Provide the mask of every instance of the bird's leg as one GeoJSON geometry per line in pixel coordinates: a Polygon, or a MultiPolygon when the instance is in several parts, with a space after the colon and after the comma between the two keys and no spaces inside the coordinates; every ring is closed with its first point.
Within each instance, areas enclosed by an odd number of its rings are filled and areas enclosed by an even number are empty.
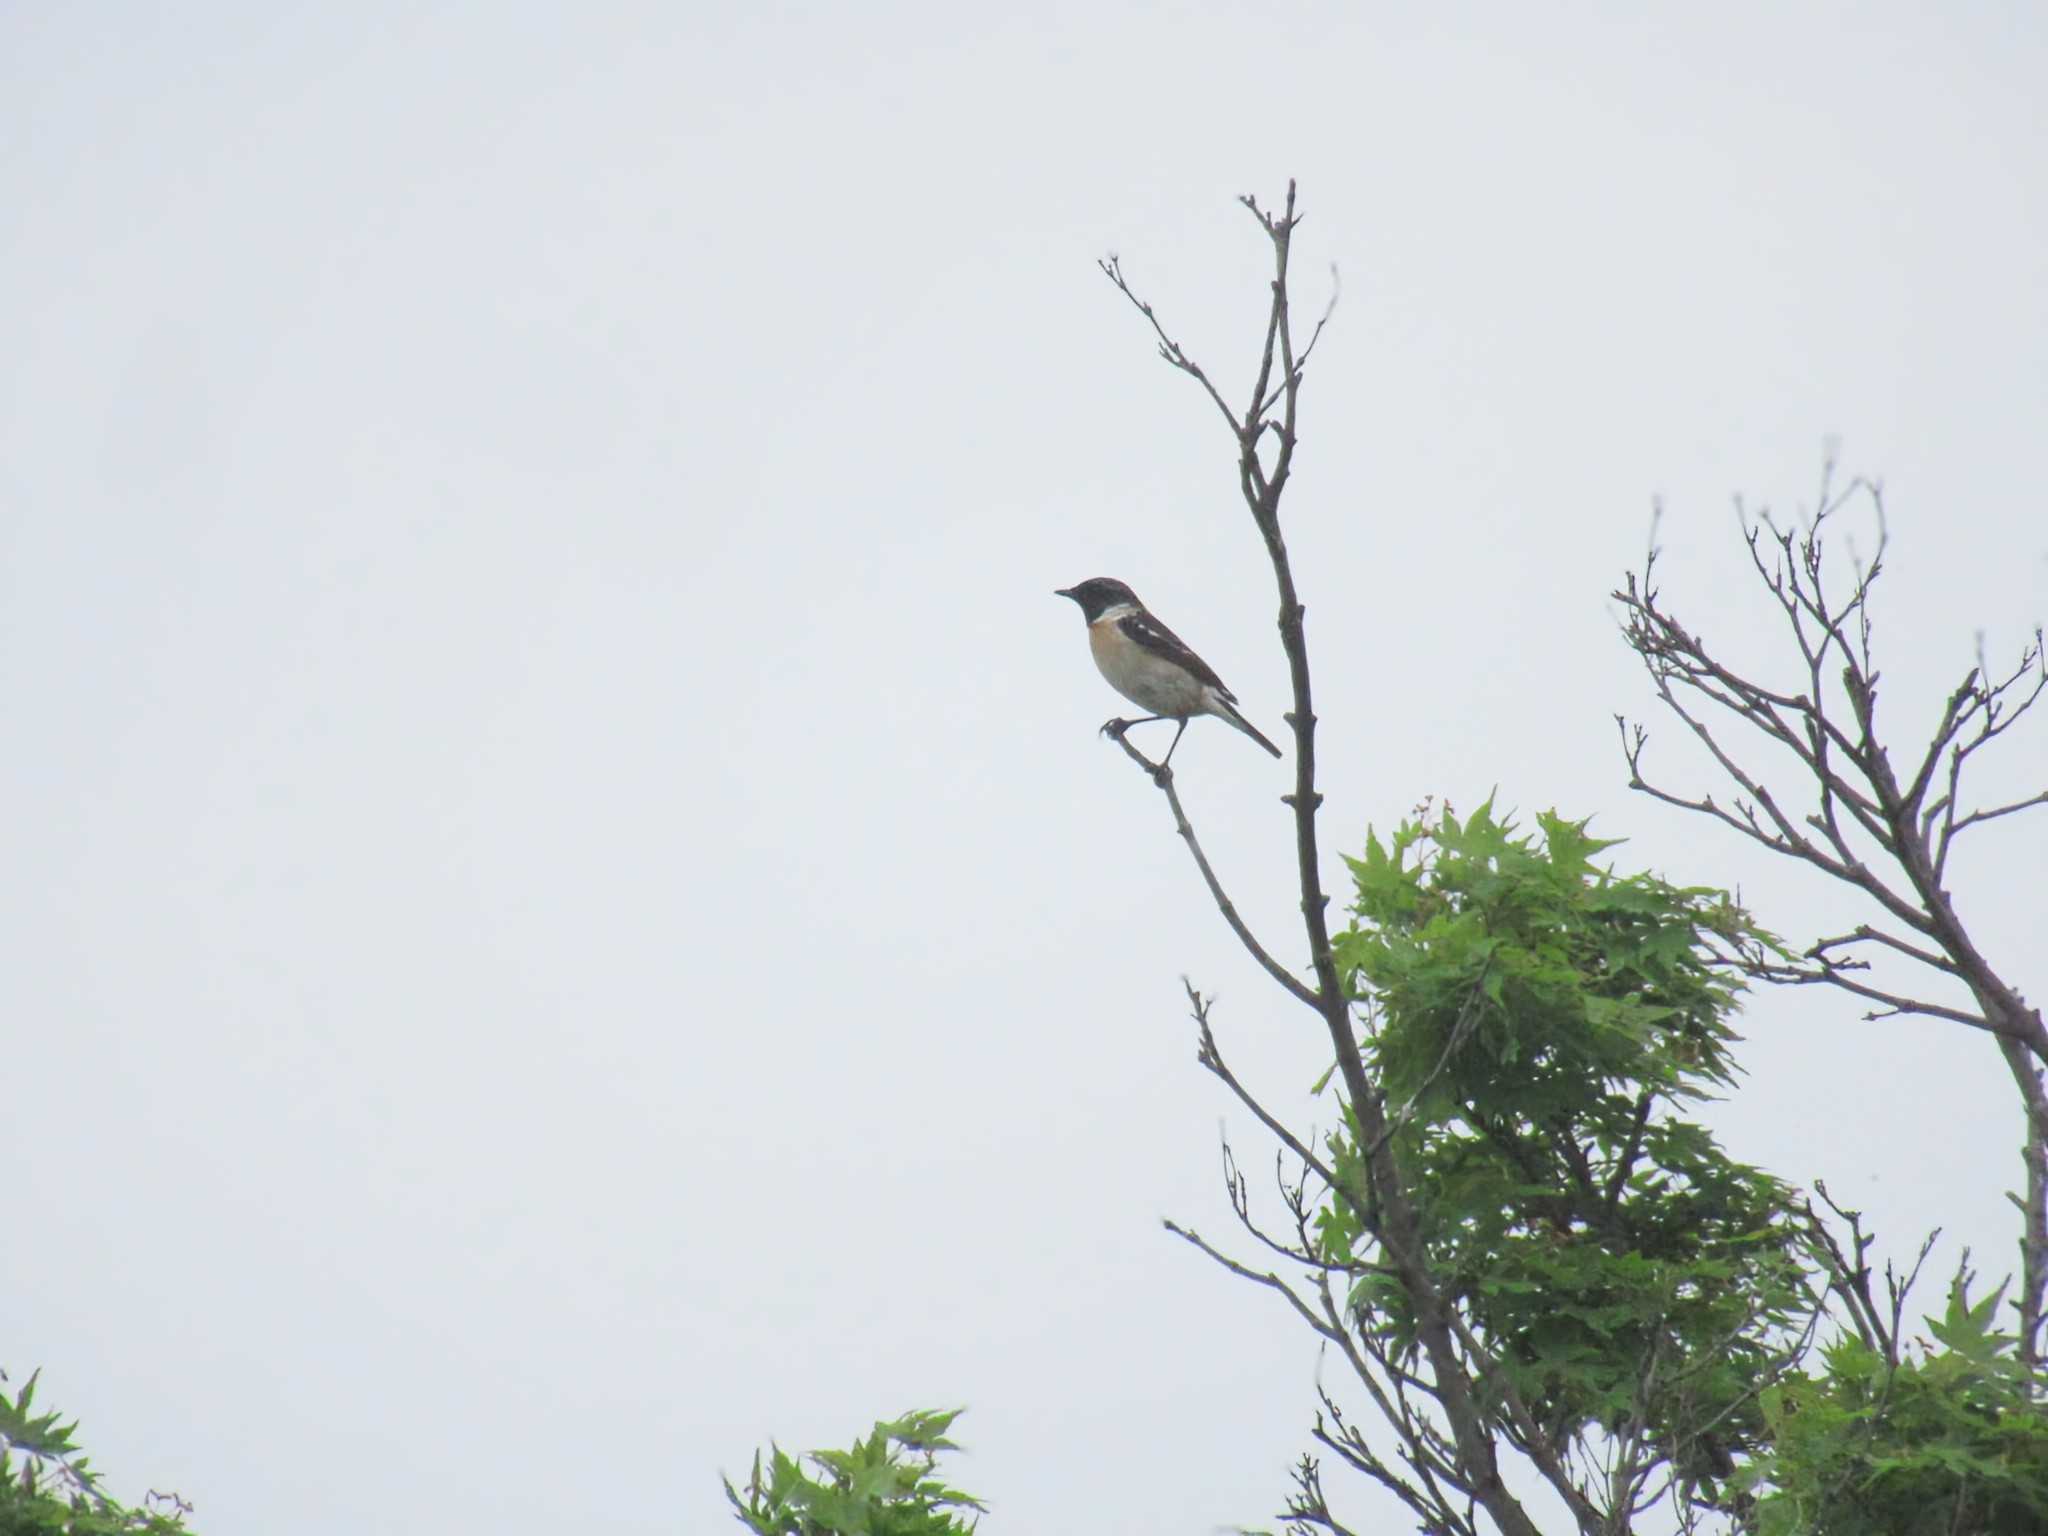
{"type": "Polygon", "coordinates": [[[1150,723],[1175,717],[1159,715],[1155,715],[1133,719],[1113,718],[1103,724],[1099,733],[1115,740],[1122,741],[1127,730],[1137,724],[1150,723]]]}
{"type": "Polygon", "coordinates": [[[1155,718],[1165,719],[1172,718],[1177,719],[1178,725],[1175,736],[1164,758],[1156,764],[1149,765],[1151,776],[1156,784],[1164,788],[1172,778],[1170,760],[1188,723],[1188,719],[1184,717],[1163,716],[1155,718]]]}
{"type": "MultiPolygon", "coordinates": [[[[1175,737],[1159,766],[1162,771],[1166,768],[1189,722],[1189,717],[1180,717],[1175,737]]],[[[1173,718],[1171,717],[1156,717],[1160,718],[1173,718]]]]}

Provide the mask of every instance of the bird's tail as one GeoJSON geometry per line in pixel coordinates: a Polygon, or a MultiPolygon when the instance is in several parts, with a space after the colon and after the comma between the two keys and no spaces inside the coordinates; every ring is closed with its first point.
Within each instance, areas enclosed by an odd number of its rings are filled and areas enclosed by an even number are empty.
{"type": "Polygon", "coordinates": [[[1209,702],[1213,713],[1249,736],[1277,759],[1283,756],[1282,751],[1239,713],[1232,701],[1211,691],[1209,702]]]}

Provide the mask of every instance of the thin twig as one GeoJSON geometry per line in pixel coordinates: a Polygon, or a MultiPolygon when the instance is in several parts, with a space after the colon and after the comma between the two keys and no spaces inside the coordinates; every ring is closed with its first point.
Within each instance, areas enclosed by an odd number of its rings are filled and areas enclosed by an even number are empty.
{"type": "Polygon", "coordinates": [[[1176,790],[1171,769],[1166,765],[1154,763],[1130,743],[1120,721],[1112,721],[1103,728],[1135,763],[1143,767],[1166,798],[1174,819],[1175,829],[1188,846],[1213,900],[1236,936],[1261,967],[1299,1001],[1321,1013],[1321,1002],[1314,991],[1272,957],[1244,922],[1217,877],[1184,810],[1176,790]]]}

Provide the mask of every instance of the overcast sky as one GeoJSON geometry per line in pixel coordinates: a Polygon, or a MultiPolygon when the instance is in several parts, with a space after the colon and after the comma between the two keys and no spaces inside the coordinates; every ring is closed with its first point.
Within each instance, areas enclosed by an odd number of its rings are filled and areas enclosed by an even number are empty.
{"type": "MultiPolygon", "coordinates": [[[[1119,575],[1212,661],[1272,735],[1286,703],[1270,585],[1217,422],[1093,266],[1110,250],[1234,396],[1254,355],[1266,249],[1234,197],[1301,181],[1303,299],[1343,291],[1311,376],[1288,518],[1316,655],[1331,860],[1429,795],[1594,816],[1624,865],[1740,888],[1769,925],[1809,939],[1848,909],[1734,839],[1627,793],[1610,717],[1652,708],[1607,598],[1665,501],[1666,596],[1709,634],[1762,644],[1730,498],[1800,511],[1829,441],[1888,488],[1894,547],[1877,618],[1887,706],[1907,737],[1986,643],[2008,655],[2048,608],[2047,20],[2038,5],[1427,6],[810,5],[14,4],[0,18],[0,705],[8,1190],[0,1365],[44,1380],[122,1492],[177,1486],[208,1534],[713,1530],[754,1446],[838,1444],[905,1407],[969,1404],[955,1481],[992,1502],[991,1532],[1203,1532],[1273,1514],[1312,1411],[1312,1343],[1279,1309],[1159,1231],[1168,1214],[1222,1238],[1216,1131],[1261,1148],[1194,1063],[1178,977],[1216,992],[1224,1046],[1279,1107],[1307,1118],[1317,1027],[1235,951],[1152,790],[1093,730],[1116,709],[1055,586],[1119,575]]],[[[2019,1114],[1984,1039],[1927,1023],[1860,1024],[1846,998],[1760,998],[1747,1018],[1749,1089],[1711,1115],[1734,1153],[1863,1204],[1899,1250],[1937,1221],[1994,1276],[2011,1267],[2019,1114]]],[[[1240,907],[1285,952],[1293,902],[1284,767],[1211,721],[1180,748],[1181,788],[1240,907]]],[[[1987,952],[2038,997],[2045,818],[1997,823],[1956,866],[1954,887],[1987,952]]],[[[2042,730],[2012,741],[1987,788],[2041,780],[2042,730]]],[[[1652,761],[1704,788],[1701,761],[1655,716],[1652,761]]]]}

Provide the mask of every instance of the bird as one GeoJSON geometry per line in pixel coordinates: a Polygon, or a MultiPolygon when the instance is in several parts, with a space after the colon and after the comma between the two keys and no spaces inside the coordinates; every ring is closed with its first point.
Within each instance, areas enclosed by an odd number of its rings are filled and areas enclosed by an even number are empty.
{"type": "Polygon", "coordinates": [[[1054,593],[1077,603],[1087,624],[1091,651],[1101,675],[1122,695],[1153,713],[1138,721],[1111,720],[1103,729],[1119,737],[1128,726],[1153,720],[1175,719],[1179,728],[1159,768],[1163,771],[1192,717],[1213,714],[1244,733],[1278,759],[1282,751],[1243,717],[1234,695],[1212,668],[1149,611],[1126,584],[1113,578],[1095,577],[1054,593]]]}

